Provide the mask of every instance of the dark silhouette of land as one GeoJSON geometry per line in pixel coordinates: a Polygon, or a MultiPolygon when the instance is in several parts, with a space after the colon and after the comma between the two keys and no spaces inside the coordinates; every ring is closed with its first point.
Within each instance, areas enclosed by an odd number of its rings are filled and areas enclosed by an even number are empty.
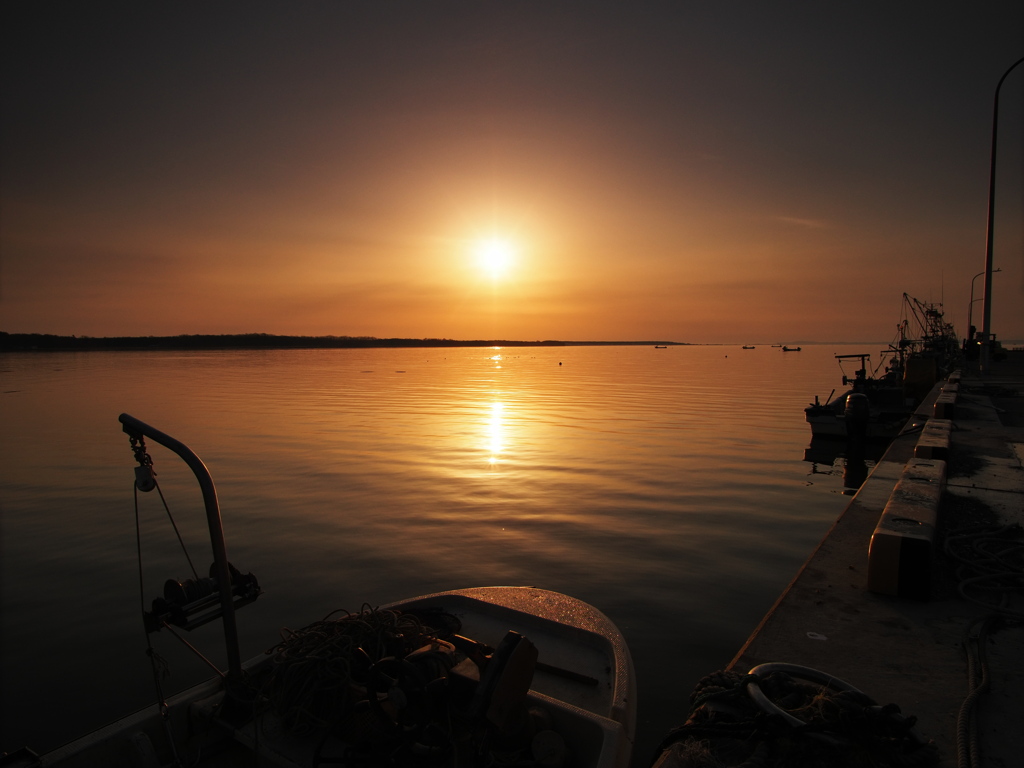
{"type": "Polygon", "coordinates": [[[27,334],[0,332],[0,351],[96,351],[270,349],[381,348],[492,347],[596,346],[601,345],[639,345],[676,346],[684,343],[668,341],[572,341],[550,340],[527,341],[515,340],[461,340],[434,338],[379,338],[367,336],[295,336],[254,333],[248,334],[98,337],[45,334],[27,334]]]}

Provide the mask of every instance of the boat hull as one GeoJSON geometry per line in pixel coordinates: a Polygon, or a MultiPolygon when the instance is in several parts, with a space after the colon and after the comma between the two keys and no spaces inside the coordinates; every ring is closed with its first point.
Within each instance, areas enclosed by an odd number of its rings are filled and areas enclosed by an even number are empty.
{"type": "MultiPolygon", "coordinates": [[[[845,411],[829,405],[812,405],[805,408],[805,419],[810,426],[813,438],[849,439],[849,435],[845,411]]],[[[897,436],[912,412],[879,411],[872,409],[868,418],[864,438],[871,440],[890,440],[897,436]]]]}
{"type": "MultiPolygon", "coordinates": [[[[568,764],[598,768],[627,768],[634,740],[636,690],[633,663],[623,637],[611,621],[591,605],[563,594],[527,587],[486,587],[429,594],[384,606],[380,610],[401,611],[439,609],[460,619],[462,635],[495,648],[510,630],[527,637],[536,648],[538,666],[530,683],[527,706],[541,708],[565,743],[568,764]]],[[[325,755],[340,754],[348,747],[336,734],[290,735],[270,712],[229,722],[224,717],[225,687],[218,677],[168,699],[164,720],[155,704],[40,757],[37,765],[64,768],[101,765],[164,765],[172,761],[174,752],[189,756],[189,764],[200,766],[251,765],[257,754],[262,764],[285,766],[313,765],[325,755]]],[[[244,665],[246,674],[256,676],[270,661],[263,654],[244,665]]]]}

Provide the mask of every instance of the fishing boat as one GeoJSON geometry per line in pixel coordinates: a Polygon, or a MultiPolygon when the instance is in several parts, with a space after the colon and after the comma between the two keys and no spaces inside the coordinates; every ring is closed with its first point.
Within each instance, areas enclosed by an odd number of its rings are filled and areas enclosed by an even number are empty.
{"type": "Polygon", "coordinates": [[[798,346],[796,347],[783,346],[782,349],[783,352],[800,351],[801,351],[801,347],[798,346]]]}
{"type": "Polygon", "coordinates": [[[246,663],[241,662],[235,611],[257,600],[262,592],[255,575],[242,573],[228,562],[219,505],[212,477],[201,459],[187,445],[125,413],[118,417],[134,452],[137,494],[158,487],[146,438],[176,453],[191,469],[201,487],[214,558],[209,577],[166,581],[163,594],[143,616],[147,640],[164,629],[176,635],[219,619],[223,624],[228,666],[209,680],[169,698],[158,694],[155,704],[39,757],[26,748],[5,758],[3,764],[66,768],[108,765],[159,766],[313,766],[325,764],[409,766],[562,765],[601,768],[623,768],[629,764],[635,731],[636,688],[632,658],[621,633],[599,609],[570,596],[531,587],[492,586],[431,593],[352,613],[334,613],[272,643],[266,653],[246,663]]]}
{"type": "Polygon", "coordinates": [[[937,381],[946,377],[959,361],[959,346],[953,326],[945,322],[939,305],[919,301],[904,293],[904,311],[894,339],[882,353],[878,366],[869,373],[870,353],[835,355],[843,372],[842,384],[849,387],[836,399],[834,389],[823,404],[816,395],[813,403],[805,407],[805,417],[815,438],[865,438],[871,440],[890,440],[897,435],[915,409],[937,381]],[[855,360],[860,362],[852,377],[847,374],[845,366],[855,360]]]}
{"type": "Polygon", "coordinates": [[[744,349],[753,349],[756,347],[752,345],[745,345],[741,348],[744,349]]]}
{"type": "Polygon", "coordinates": [[[853,436],[876,440],[890,440],[897,435],[916,405],[904,396],[901,366],[897,363],[889,365],[880,376],[868,375],[868,364],[872,355],[865,353],[835,355],[841,369],[855,359],[860,362],[852,377],[843,373],[842,383],[850,388],[833,400],[835,389],[823,404],[816,395],[815,402],[805,407],[805,419],[810,426],[813,438],[845,438],[853,436]]]}

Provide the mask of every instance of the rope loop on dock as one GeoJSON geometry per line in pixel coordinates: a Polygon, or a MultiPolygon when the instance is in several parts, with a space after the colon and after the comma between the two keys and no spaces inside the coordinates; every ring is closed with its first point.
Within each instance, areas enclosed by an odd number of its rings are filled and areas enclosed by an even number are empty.
{"type": "Polygon", "coordinates": [[[964,598],[1008,619],[1024,620],[1024,530],[1018,525],[1001,526],[980,526],[951,531],[946,537],[945,552],[958,563],[956,574],[959,594],[964,598]]]}
{"type": "Polygon", "coordinates": [[[904,716],[896,704],[879,705],[866,694],[840,679],[811,668],[790,664],[776,663],[760,665],[746,674],[731,670],[718,671],[702,679],[692,692],[687,722],[671,730],[659,745],[651,764],[659,768],[778,768],[797,765],[828,765],[840,768],[905,768],[936,765],[938,759],[934,744],[922,742],[913,731],[917,718],[904,716]]]}

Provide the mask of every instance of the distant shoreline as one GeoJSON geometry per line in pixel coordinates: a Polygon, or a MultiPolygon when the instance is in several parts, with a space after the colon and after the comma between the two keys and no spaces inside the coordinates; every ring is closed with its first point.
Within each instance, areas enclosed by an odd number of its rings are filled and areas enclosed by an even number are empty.
{"type": "Polygon", "coordinates": [[[387,348],[513,347],[614,346],[685,346],[690,344],[682,342],[652,340],[648,341],[573,341],[551,340],[526,341],[518,340],[473,340],[357,337],[343,336],[294,336],[257,333],[245,334],[154,336],[125,336],[113,337],[63,336],[51,334],[28,334],[0,332],[0,352],[94,351],[277,349],[387,348]]]}

